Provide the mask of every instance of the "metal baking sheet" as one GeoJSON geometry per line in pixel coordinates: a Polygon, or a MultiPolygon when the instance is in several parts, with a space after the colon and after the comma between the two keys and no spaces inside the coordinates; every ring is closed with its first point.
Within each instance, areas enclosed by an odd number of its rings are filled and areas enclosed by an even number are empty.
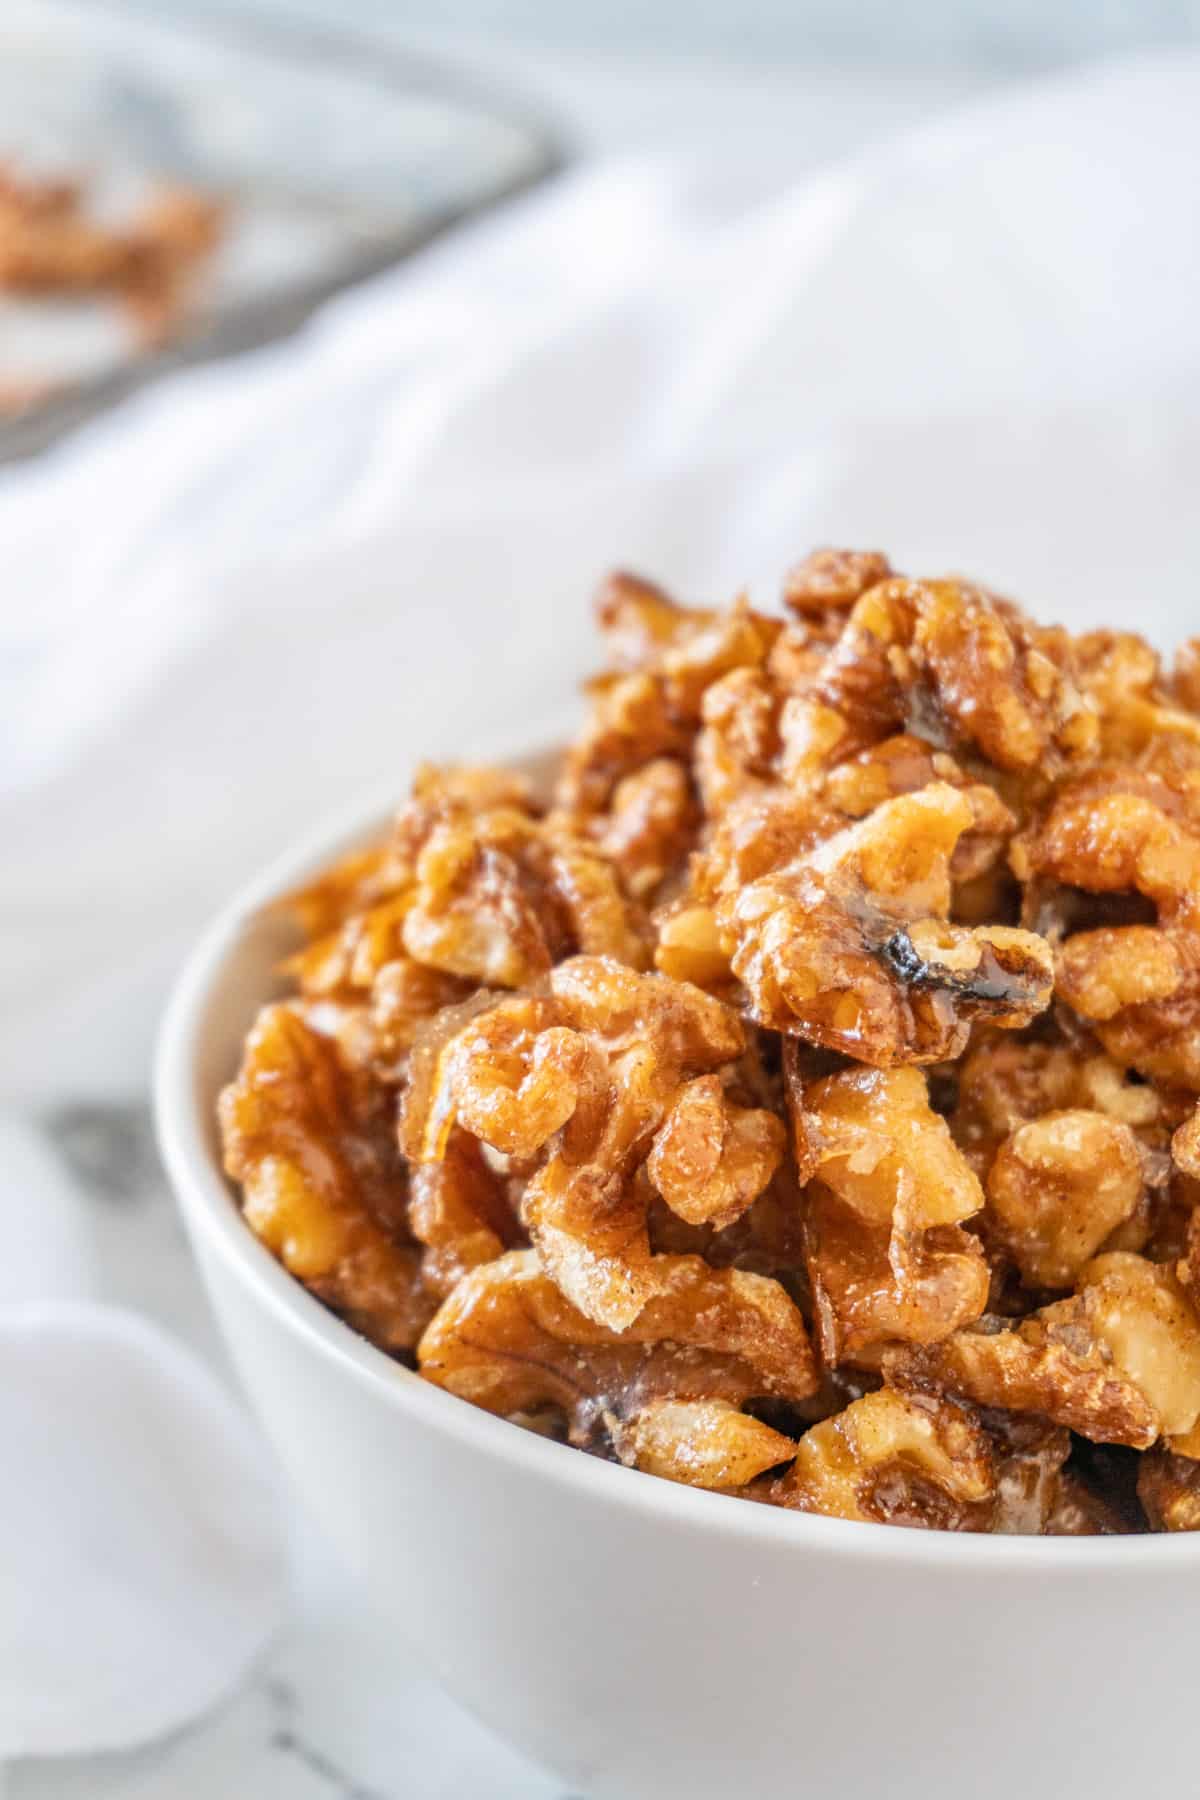
{"type": "Polygon", "coordinates": [[[511,101],[476,92],[445,71],[324,33],[237,25],[219,37],[161,26],[151,19],[31,0],[8,0],[0,10],[0,158],[34,174],[67,173],[89,181],[89,205],[116,217],[158,181],[179,182],[220,195],[228,205],[228,227],[180,335],[163,351],[141,352],[115,306],[105,301],[20,300],[0,294],[0,388],[47,386],[47,397],[0,424],[0,461],[27,456],[170,367],[252,348],[291,333],[326,296],[395,262],[449,226],[533,184],[561,165],[561,150],[550,132],[511,101]]]}

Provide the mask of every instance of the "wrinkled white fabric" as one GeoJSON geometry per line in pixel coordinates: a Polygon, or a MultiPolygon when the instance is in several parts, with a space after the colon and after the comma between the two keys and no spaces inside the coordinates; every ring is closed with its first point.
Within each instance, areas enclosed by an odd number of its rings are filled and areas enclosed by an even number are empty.
{"type": "Polygon", "coordinates": [[[155,1738],[201,1712],[223,1695],[258,1654],[281,1616],[286,1574],[277,1500],[258,1440],[205,1367],[163,1332],[129,1312],[64,1300],[0,1311],[0,1439],[6,1450],[0,1498],[0,1758],[116,1748],[155,1738]]]}
{"type": "MultiPolygon", "coordinates": [[[[1070,623],[1133,623],[1165,642],[1195,628],[1200,516],[1200,249],[1194,171],[1200,164],[1200,60],[1177,57],[1100,70],[994,99],[812,179],[793,180],[786,155],[742,167],[715,131],[695,155],[587,168],[328,308],[296,342],[165,382],[36,464],[0,475],[4,599],[0,622],[0,1099],[135,1091],[145,1078],[152,1024],[184,941],[235,882],[324,815],[404,777],[414,758],[536,743],[555,732],[590,656],[586,592],[606,565],[631,562],[705,599],[747,583],[767,598],[788,560],[818,541],[875,543],[922,571],[964,567],[1070,623]]],[[[135,1322],[88,1310],[17,1313],[15,1302],[80,1292],[69,1201],[51,1197],[0,1290],[0,1441],[23,1434],[16,1494],[7,1478],[0,1513],[0,1750],[116,1744],[181,1721],[234,1678],[279,1613],[272,1507],[239,1419],[171,1345],[135,1322]],[[33,1632],[24,1677],[12,1619],[33,1632]]],[[[2,1180],[39,1188],[35,1155],[15,1140],[2,1180]]]]}

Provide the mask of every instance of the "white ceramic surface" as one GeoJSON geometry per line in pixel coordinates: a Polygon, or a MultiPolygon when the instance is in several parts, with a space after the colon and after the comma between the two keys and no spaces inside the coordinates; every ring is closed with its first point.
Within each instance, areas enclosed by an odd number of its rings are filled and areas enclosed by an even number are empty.
{"type": "Polygon", "coordinates": [[[382,1607],[448,1690],[493,1728],[587,1794],[621,1800],[724,1800],[739,1792],[915,1800],[964,1791],[981,1800],[1158,1795],[1175,1782],[1194,1695],[1200,1538],[1036,1540],[945,1536],[804,1517],[691,1490],[598,1461],[515,1428],[427,1385],[360,1339],[291,1280],[244,1226],[219,1168],[213,1122],[214,1095],[236,1066],[241,1035],[270,991],[286,927],[260,907],[378,826],[379,807],[268,871],[208,931],[180,980],[161,1038],[156,1094],[161,1143],[210,1295],[251,1397],[293,1483],[382,1607]]]}

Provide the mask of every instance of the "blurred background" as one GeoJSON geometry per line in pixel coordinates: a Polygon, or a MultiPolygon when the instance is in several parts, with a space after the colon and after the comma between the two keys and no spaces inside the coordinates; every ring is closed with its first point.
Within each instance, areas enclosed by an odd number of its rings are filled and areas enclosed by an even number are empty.
{"type": "MultiPolygon", "coordinates": [[[[640,564],[699,598],[770,594],[788,561],[823,540],[877,543],[917,570],[966,567],[1069,623],[1133,617],[1159,642],[1194,632],[1200,462],[1200,0],[761,0],[551,5],[545,0],[108,0],[6,0],[0,21],[0,1199],[9,1253],[0,1276],[0,1412],[39,1378],[19,1332],[30,1303],[104,1307],[160,1328],[232,1390],[156,1158],[147,1101],[154,1032],[174,973],[203,920],[272,855],[368,795],[396,795],[418,757],[502,753],[561,732],[590,659],[587,594],[608,564],[640,564]]],[[[567,1800],[443,1700],[285,1499],[262,1502],[261,1534],[287,1549],[287,1576],[246,1611],[241,1661],[213,1653],[174,1673],[162,1632],[122,1642],[129,1686],[161,1691],[153,1729],[89,1687],[111,1617],[82,1580],[50,1591],[38,1653],[60,1700],[35,1726],[5,1691],[30,1650],[0,1618],[0,1785],[10,1800],[205,1800],[227,1792],[290,1800],[567,1800]]],[[[116,1443],[91,1475],[129,1527],[111,1586],[202,1636],[195,1584],[138,1563],[155,1521],[138,1517],[116,1443]]],[[[0,1593],[55,1579],[55,1543],[76,1528],[53,1481],[0,1497],[0,1593]]]]}

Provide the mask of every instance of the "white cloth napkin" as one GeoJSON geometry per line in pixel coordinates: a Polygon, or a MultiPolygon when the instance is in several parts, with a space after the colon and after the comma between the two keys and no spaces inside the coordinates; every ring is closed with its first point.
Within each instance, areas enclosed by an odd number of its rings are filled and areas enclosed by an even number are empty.
{"type": "MultiPolygon", "coordinates": [[[[45,460],[0,480],[0,535],[9,603],[0,617],[0,1094],[14,1103],[137,1086],[166,975],[194,924],[242,875],[325,812],[400,775],[414,757],[542,738],[589,662],[586,589],[608,563],[633,561],[705,598],[749,582],[766,597],[788,559],[818,541],[878,542],[914,568],[965,567],[1071,622],[1133,622],[1164,641],[1200,627],[1195,597],[1200,528],[1200,240],[1194,172],[1200,164],[1200,61],[1179,57],[1097,70],[990,101],[812,179],[793,180],[786,153],[743,167],[719,136],[692,156],[587,169],[331,307],[296,343],[165,383],[45,460]]],[[[0,1747],[120,1742],[184,1718],[230,1681],[268,1628],[278,1603],[270,1509],[237,1420],[172,1351],[110,1315],[0,1311],[0,1416],[35,1434],[34,1385],[46,1395],[46,1432],[70,1442],[70,1490],[54,1479],[66,1450],[27,1457],[18,1532],[0,1534],[0,1582],[28,1612],[31,1578],[43,1593],[33,1667],[60,1684],[54,1718],[18,1676],[19,1646],[0,1635],[0,1692],[17,1695],[0,1747]],[[121,1654],[146,1688],[137,1698],[88,1682],[79,1644],[101,1641],[115,1603],[87,1566],[113,1539],[122,1554],[121,1654]],[[187,1654],[173,1654],[164,1609],[195,1620],[187,1654]],[[78,1536],[79,1493],[97,1495],[95,1551],[78,1536]],[[176,1453],[192,1432],[208,1481],[176,1453]]],[[[25,1290],[6,1284],[0,1307],[71,1290],[69,1226],[55,1248],[27,1245],[25,1290]]]]}

